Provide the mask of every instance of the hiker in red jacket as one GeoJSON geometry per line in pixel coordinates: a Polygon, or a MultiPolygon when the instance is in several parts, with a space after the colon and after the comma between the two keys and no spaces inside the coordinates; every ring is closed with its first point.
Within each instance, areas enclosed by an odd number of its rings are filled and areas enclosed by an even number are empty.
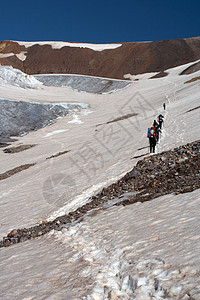
{"type": "Polygon", "coordinates": [[[156,136],[155,127],[151,127],[149,131],[149,136],[148,134],[150,146],[150,153],[155,153],[155,148],[157,140],[156,136]]]}

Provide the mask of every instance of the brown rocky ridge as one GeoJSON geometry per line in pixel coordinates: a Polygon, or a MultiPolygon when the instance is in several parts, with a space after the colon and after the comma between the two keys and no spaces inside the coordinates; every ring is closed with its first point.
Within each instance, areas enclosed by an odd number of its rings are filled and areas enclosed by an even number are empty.
{"type": "MultiPolygon", "coordinates": [[[[95,51],[88,48],[65,46],[59,49],[53,49],[51,45],[46,44],[41,46],[35,42],[30,48],[13,41],[0,41],[0,65],[10,65],[28,74],[77,74],[103,77],[120,79],[124,79],[124,74],[130,74],[134,75],[151,72],[160,72],[160,76],[166,76],[165,70],[200,59],[200,37],[193,38],[171,40],[165,40],[150,42],[146,42],[134,43],[136,42],[120,43],[118,48],[99,51],[95,51]],[[21,59],[19,54],[24,53],[26,59],[21,59]],[[8,54],[13,53],[12,56],[8,54]]],[[[196,64],[194,68],[190,67],[189,72],[191,72],[200,66],[196,64]]]]}
{"type": "Polygon", "coordinates": [[[113,205],[128,205],[138,202],[142,203],[156,198],[162,196],[173,193],[177,194],[191,192],[200,188],[200,140],[187,144],[171,150],[147,157],[142,160],[138,161],[137,165],[121,179],[104,189],[96,195],[89,198],[89,202],[69,214],[58,217],[52,221],[44,221],[40,224],[29,228],[15,229],[10,232],[0,243],[0,247],[7,247],[17,243],[23,242],[43,235],[53,230],[62,230],[63,227],[69,226],[75,221],[80,222],[86,215],[96,213],[113,205]]]}

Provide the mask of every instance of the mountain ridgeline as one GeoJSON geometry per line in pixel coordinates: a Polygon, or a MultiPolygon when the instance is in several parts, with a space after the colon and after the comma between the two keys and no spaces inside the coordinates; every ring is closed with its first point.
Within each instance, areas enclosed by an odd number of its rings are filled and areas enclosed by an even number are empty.
{"type": "Polygon", "coordinates": [[[106,48],[103,50],[95,50],[89,47],[77,47],[77,43],[67,43],[60,47],[52,47],[51,43],[46,43],[36,42],[28,44],[20,42],[8,41],[4,41],[0,42],[0,65],[10,65],[28,74],[78,74],[111,78],[124,79],[124,75],[129,74],[134,75],[152,72],[160,72],[160,76],[167,75],[163,72],[170,68],[185,64],[200,59],[200,37],[171,40],[165,40],[152,42],[126,43],[121,43],[115,48],[106,48]]]}

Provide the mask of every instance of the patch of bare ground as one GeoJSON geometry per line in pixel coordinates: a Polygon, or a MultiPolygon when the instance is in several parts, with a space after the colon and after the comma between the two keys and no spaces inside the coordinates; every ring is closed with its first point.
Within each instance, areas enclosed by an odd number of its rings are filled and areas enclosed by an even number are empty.
{"type": "Polygon", "coordinates": [[[139,115],[136,113],[132,113],[134,114],[128,114],[124,116],[120,117],[117,118],[111,121],[109,121],[105,124],[109,124],[115,122],[116,122],[130,118],[134,116],[135,116],[139,115]]]}
{"type": "Polygon", "coordinates": [[[139,115],[136,113],[132,113],[134,114],[129,114],[119,117],[115,119],[102,124],[97,124],[96,127],[103,125],[112,123],[116,122],[130,118],[134,116],[135,116],[139,115]]]}
{"type": "Polygon", "coordinates": [[[2,151],[5,153],[9,153],[11,154],[16,153],[27,150],[35,146],[34,144],[30,145],[32,144],[28,145],[22,145],[15,147],[7,148],[2,151]]]}
{"type": "Polygon", "coordinates": [[[22,165],[20,166],[5,172],[1,174],[0,175],[0,180],[3,180],[12,176],[15,174],[16,174],[31,167],[35,165],[37,163],[31,163],[33,164],[28,164],[22,165]]]}
{"type": "Polygon", "coordinates": [[[162,71],[157,74],[149,78],[152,79],[161,78],[166,76],[169,74],[167,72],[163,71],[162,71]]]}
{"type": "Polygon", "coordinates": [[[195,63],[190,66],[180,73],[180,75],[188,75],[196,72],[200,70],[200,62],[196,62],[198,63],[195,63]]]}
{"type": "Polygon", "coordinates": [[[9,146],[11,144],[3,143],[0,142],[0,148],[3,148],[9,146]]]}
{"type": "Polygon", "coordinates": [[[0,136],[0,148],[4,148],[10,146],[11,144],[9,143],[14,142],[18,140],[13,138],[0,136]]]}
{"type": "Polygon", "coordinates": [[[55,158],[59,156],[63,155],[71,151],[72,150],[65,150],[67,151],[60,152],[56,154],[46,158],[47,159],[55,158]]]}
{"type": "Polygon", "coordinates": [[[198,77],[192,78],[192,79],[185,82],[183,83],[185,84],[197,81],[198,80],[200,80],[200,76],[198,77]]]}

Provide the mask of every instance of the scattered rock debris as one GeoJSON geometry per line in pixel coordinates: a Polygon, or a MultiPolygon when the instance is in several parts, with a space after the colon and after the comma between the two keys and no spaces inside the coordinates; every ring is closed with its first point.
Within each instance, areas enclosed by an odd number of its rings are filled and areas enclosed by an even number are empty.
{"type": "Polygon", "coordinates": [[[3,180],[12,176],[15,174],[27,169],[35,165],[37,163],[31,163],[33,164],[28,164],[22,165],[20,166],[5,172],[5,173],[0,174],[0,180],[3,180]]]}
{"type": "Polygon", "coordinates": [[[3,148],[9,146],[11,144],[5,143],[1,143],[0,141],[0,148],[3,148]]]}
{"type": "Polygon", "coordinates": [[[96,127],[103,125],[112,123],[116,122],[130,118],[134,116],[136,116],[139,114],[137,113],[131,113],[133,114],[128,114],[117,118],[115,119],[102,124],[97,124],[96,127]]]}
{"type": "Polygon", "coordinates": [[[22,145],[14,147],[4,149],[3,152],[6,153],[12,153],[10,154],[16,153],[27,150],[35,146],[34,144],[29,144],[31,145],[22,145]]]}
{"type": "Polygon", "coordinates": [[[56,154],[46,158],[46,161],[48,159],[55,158],[59,156],[67,153],[71,151],[72,150],[65,150],[67,151],[60,152],[56,154]]]}
{"type": "Polygon", "coordinates": [[[155,79],[164,77],[168,75],[168,73],[164,71],[160,71],[159,73],[149,78],[151,79],[155,79]]]}
{"type": "Polygon", "coordinates": [[[76,210],[66,215],[61,216],[52,221],[44,221],[40,224],[29,228],[15,229],[10,232],[0,243],[0,247],[7,247],[13,244],[32,239],[45,234],[53,230],[60,230],[65,226],[77,220],[82,220],[87,213],[94,209],[101,209],[112,200],[118,199],[118,201],[114,202],[114,205],[126,205],[135,203],[148,201],[167,194],[174,193],[179,194],[193,191],[200,188],[200,140],[187,144],[174,149],[157,154],[149,156],[139,161],[135,167],[122,178],[108,187],[103,189],[96,195],[91,197],[89,202],[76,210]]]}
{"type": "Polygon", "coordinates": [[[189,80],[183,83],[185,84],[194,82],[198,80],[200,80],[200,76],[198,77],[196,77],[189,80]]]}

